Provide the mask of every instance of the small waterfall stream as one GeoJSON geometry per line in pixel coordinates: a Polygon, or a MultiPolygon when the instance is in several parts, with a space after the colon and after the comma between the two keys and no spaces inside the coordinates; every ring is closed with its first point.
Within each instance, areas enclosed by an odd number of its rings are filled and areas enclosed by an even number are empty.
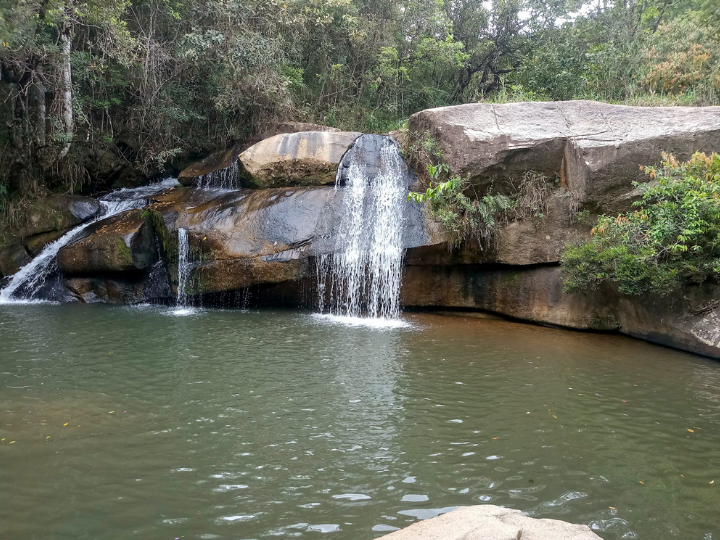
{"type": "Polygon", "coordinates": [[[189,255],[189,245],[187,228],[178,228],[178,277],[177,300],[177,307],[181,310],[187,310],[190,306],[190,301],[188,293],[188,285],[190,276],[189,255]]]}
{"type": "Polygon", "coordinates": [[[352,317],[366,316],[375,319],[394,319],[400,316],[400,293],[402,277],[403,245],[403,219],[409,180],[409,172],[400,155],[398,147],[391,138],[372,135],[362,135],[343,160],[336,181],[336,189],[342,193],[342,212],[332,253],[319,256],[317,267],[320,311],[328,310],[333,315],[352,317]]]}
{"type": "Polygon", "coordinates": [[[123,189],[112,192],[100,199],[102,207],[99,216],[74,228],[58,239],[46,245],[40,253],[30,262],[13,275],[6,287],[0,290],[0,304],[15,303],[28,303],[41,301],[39,294],[48,277],[57,269],[56,256],[60,249],[75,240],[82,231],[97,222],[125,211],[145,206],[147,197],[178,184],[177,179],[171,178],[158,183],[133,189],[123,189]]]}
{"type": "Polygon", "coordinates": [[[238,162],[236,160],[233,164],[225,168],[208,173],[197,178],[195,182],[195,186],[200,189],[211,190],[235,190],[240,189],[239,170],[238,162]]]}

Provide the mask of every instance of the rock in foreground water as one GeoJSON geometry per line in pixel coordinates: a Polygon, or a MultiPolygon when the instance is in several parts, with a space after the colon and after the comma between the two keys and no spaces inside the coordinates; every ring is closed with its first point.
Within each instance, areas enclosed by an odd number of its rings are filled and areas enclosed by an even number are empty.
{"type": "Polygon", "coordinates": [[[588,526],[572,524],[563,521],[551,519],[537,519],[526,516],[520,511],[492,505],[479,505],[460,508],[437,517],[416,523],[407,528],[382,537],[388,540],[602,540],[588,526]]]}

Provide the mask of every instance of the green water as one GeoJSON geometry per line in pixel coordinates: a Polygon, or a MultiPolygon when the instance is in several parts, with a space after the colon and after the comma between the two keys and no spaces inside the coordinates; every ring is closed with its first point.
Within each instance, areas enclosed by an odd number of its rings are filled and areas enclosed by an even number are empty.
{"type": "Polygon", "coordinates": [[[425,315],[407,316],[413,327],[384,330],[343,326],[302,313],[209,311],[175,318],[168,309],[67,306],[0,306],[0,539],[197,539],[306,538],[371,539],[454,506],[489,503],[521,509],[531,515],[588,524],[603,538],[720,540],[720,363],[626,338],[570,332],[499,321],[425,315]]]}

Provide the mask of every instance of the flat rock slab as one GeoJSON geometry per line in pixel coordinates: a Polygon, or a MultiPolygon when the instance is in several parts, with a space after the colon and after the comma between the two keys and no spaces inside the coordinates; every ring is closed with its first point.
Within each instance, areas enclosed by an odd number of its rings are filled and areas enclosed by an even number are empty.
{"type": "Polygon", "coordinates": [[[383,537],[388,540],[603,540],[593,532],[588,526],[572,524],[563,521],[550,519],[537,519],[526,516],[520,511],[492,505],[480,505],[460,508],[437,517],[416,523],[406,528],[383,537]]]}
{"type": "Polygon", "coordinates": [[[580,100],[561,102],[538,102],[499,104],[471,104],[431,109],[414,114],[409,121],[410,132],[419,137],[431,136],[439,143],[444,159],[453,173],[468,176],[475,185],[485,187],[504,177],[518,177],[529,169],[562,179],[562,184],[590,207],[609,213],[627,210],[634,198],[632,181],[645,181],[648,177],[640,170],[639,165],[657,165],[661,160],[661,152],[670,152],[683,161],[696,151],[711,152],[720,150],[720,107],[634,107],[580,100]]]}
{"type": "Polygon", "coordinates": [[[241,174],[244,186],[256,188],[321,185],[333,183],[340,162],[344,154],[361,134],[357,132],[332,132],[307,131],[289,134],[280,134],[261,141],[240,154],[241,174]]]}

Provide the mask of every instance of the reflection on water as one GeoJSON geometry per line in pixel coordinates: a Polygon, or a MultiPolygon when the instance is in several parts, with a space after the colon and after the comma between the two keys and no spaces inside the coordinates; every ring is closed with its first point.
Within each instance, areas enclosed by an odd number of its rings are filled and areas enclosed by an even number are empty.
{"type": "Polygon", "coordinates": [[[720,539],[720,428],[720,363],[624,338],[567,332],[498,321],[415,315],[407,327],[383,329],[355,327],[292,312],[247,313],[204,310],[182,317],[168,317],[173,308],[67,306],[7,306],[0,309],[0,484],[5,495],[0,510],[3,538],[319,538],[372,538],[462,505],[488,503],[518,508],[536,517],[552,517],[591,525],[603,538],[720,539]]]}

